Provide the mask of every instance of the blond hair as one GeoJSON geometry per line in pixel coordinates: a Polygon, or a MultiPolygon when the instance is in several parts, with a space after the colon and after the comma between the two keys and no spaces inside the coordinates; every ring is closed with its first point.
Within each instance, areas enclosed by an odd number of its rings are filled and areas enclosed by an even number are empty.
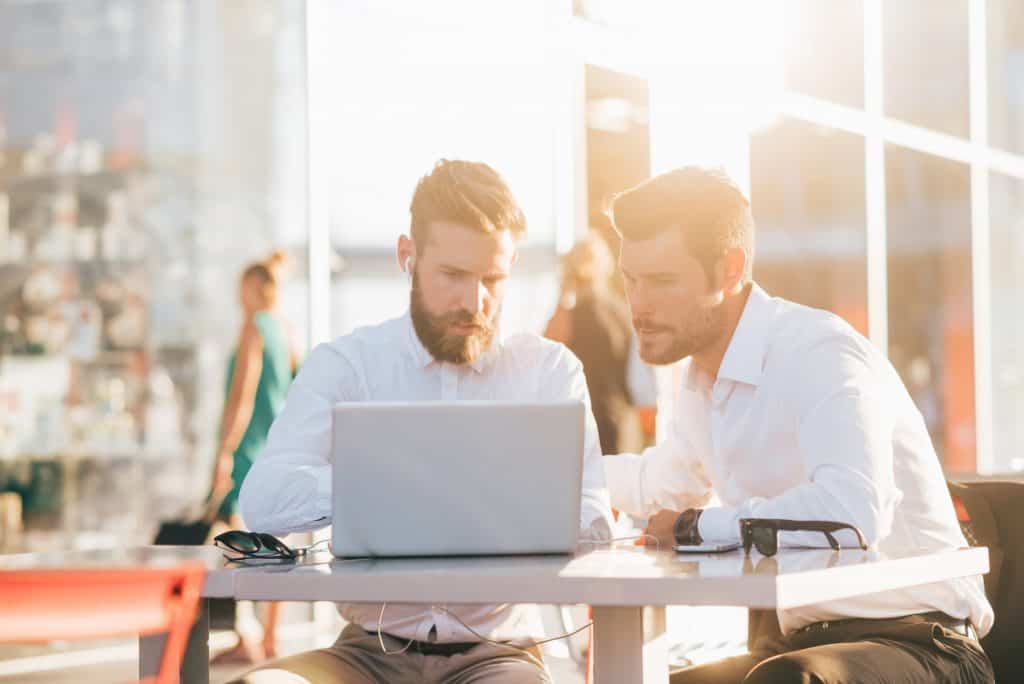
{"type": "Polygon", "coordinates": [[[526,230],[526,221],[523,212],[505,181],[493,168],[481,162],[441,159],[435,165],[431,172],[418,181],[410,206],[412,238],[419,244],[425,244],[430,224],[436,221],[444,221],[471,227],[486,233],[509,231],[516,240],[523,236],[526,230]]]}
{"type": "Polygon", "coordinates": [[[615,267],[613,255],[606,241],[596,233],[591,232],[575,244],[571,250],[565,254],[562,260],[563,268],[563,277],[570,279],[579,285],[598,286],[606,284],[615,267]]]}
{"type": "Polygon", "coordinates": [[[250,264],[244,269],[242,276],[243,281],[251,277],[259,279],[261,294],[267,306],[271,308],[277,304],[278,286],[283,279],[289,259],[287,252],[282,249],[277,249],[264,259],[250,264]]]}

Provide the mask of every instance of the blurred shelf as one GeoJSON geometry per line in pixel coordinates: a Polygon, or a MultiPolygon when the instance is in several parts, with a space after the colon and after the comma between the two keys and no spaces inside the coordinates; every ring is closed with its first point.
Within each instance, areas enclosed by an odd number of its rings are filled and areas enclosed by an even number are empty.
{"type": "Polygon", "coordinates": [[[84,266],[144,266],[148,261],[144,258],[129,258],[107,259],[102,258],[88,259],[51,259],[30,257],[22,260],[12,261],[0,261],[0,268],[19,268],[26,269],[36,266],[52,266],[61,267],[84,266]]]}
{"type": "MultiPolygon", "coordinates": [[[[128,360],[131,355],[153,351],[159,351],[164,348],[151,348],[141,346],[131,348],[101,351],[95,357],[87,359],[70,358],[66,353],[43,353],[39,354],[23,353],[10,353],[0,354],[0,364],[9,359],[24,361],[38,360],[43,361],[65,360],[72,361],[82,364],[111,364],[122,363],[128,360]]],[[[170,349],[180,349],[180,347],[173,347],[170,349]]]]}
{"type": "Polygon", "coordinates": [[[190,449],[186,446],[176,450],[148,450],[142,447],[130,450],[65,450],[49,453],[18,452],[13,454],[0,454],[0,466],[24,463],[51,462],[56,463],[109,462],[127,460],[138,462],[165,462],[169,459],[184,458],[190,449]]]}

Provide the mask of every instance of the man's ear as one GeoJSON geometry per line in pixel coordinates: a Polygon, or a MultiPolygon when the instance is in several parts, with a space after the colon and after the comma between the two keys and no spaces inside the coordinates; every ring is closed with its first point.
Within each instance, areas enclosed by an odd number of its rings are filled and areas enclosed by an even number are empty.
{"type": "Polygon", "coordinates": [[[743,287],[747,261],[747,255],[744,249],[737,247],[727,248],[723,258],[716,264],[720,270],[717,274],[722,290],[727,293],[733,294],[740,291],[743,287]]]}
{"type": "Polygon", "coordinates": [[[403,272],[411,275],[411,267],[416,258],[416,247],[413,239],[405,235],[400,235],[396,248],[396,255],[398,263],[403,272]]]}

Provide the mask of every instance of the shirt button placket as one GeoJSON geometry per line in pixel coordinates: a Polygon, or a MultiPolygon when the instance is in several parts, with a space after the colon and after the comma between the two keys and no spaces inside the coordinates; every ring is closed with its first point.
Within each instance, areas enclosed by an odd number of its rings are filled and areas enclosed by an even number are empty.
{"type": "Polygon", "coordinates": [[[457,371],[452,365],[445,363],[442,367],[442,400],[448,401],[457,399],[458,380],[457,371]]]}

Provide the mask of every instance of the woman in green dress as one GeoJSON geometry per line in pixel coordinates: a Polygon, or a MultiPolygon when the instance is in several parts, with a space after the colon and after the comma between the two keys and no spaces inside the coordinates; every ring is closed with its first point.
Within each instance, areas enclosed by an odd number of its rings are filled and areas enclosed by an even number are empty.
{"type": "MultiPolygon", "coordinates": [[[[288,329],[275,312],[280,272],[286,256],[279,250],[266,260],[249,265],[243,272],[240,284],[240,302],[245,314],[236,349],[232,355],[228,367],[225,409],[223,413],[212,489],[214,497],[224,497],[220,510],[221,517],[232,529],[242,529],[244,524],[239,513],[239,491],[252,464],[263,449],[269,429],[285,401],[287,390],[297,364],[297,359],[288,329]]],[[[262,646],[251,644],[240,634],[237,648],[218,657],[218,661],[254,661],[276,656],[275,633],[280,604],[272,603],[268,606],[262,646]]]]}

